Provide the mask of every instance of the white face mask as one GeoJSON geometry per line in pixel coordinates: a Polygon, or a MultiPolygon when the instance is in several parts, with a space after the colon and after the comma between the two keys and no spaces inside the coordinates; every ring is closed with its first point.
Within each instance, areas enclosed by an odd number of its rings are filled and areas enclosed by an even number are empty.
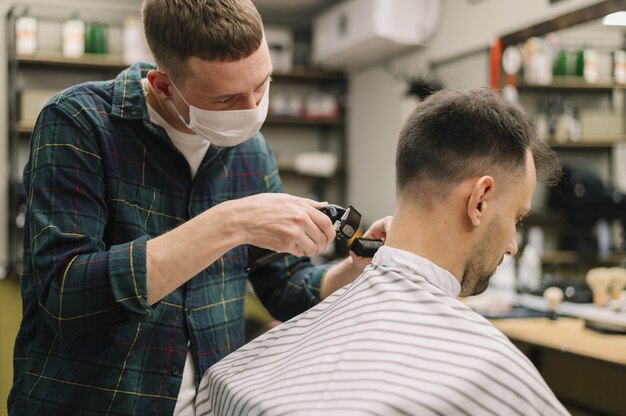
{"type": "Polygon", "coordinates": [[[195,133],[201,136],[214,145],[222,147],[232,147],[240,144],[257,133],[264,122],[267,115],[269,104],[269,83],[267,86],[263,96],[258,106],[254,109],[238,110],[228,110],[218,111],[206,110],[190,105],[180,92],[176,86],[172,84],[185,103],[189,106],[189,115],[190,121],[187,123],[172,103],[172,104],[180,119],[187,127],[195,133]]]}

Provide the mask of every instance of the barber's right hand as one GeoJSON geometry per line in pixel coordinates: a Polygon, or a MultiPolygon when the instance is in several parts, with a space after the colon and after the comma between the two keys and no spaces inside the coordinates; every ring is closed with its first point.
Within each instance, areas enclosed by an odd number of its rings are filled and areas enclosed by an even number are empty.
{"type": "Polygon", "coordinates": [[[278,252],[284,252],[299,256],[310,256],[322,252],[334,239],[336,233],[329,217],[317,209],[326,204],[312,200],[281,193],[264,193],[226,202],[232,214],[231,218],[237,225],[245,244],[250,244],[278,252]]]}

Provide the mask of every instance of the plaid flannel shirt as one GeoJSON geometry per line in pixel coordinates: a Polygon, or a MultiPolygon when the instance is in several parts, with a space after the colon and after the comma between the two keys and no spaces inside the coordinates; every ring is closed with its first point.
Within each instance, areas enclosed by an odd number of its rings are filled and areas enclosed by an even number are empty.
{"type": "Polygon", "coordinates": [[[283,192],[273,155],[260,134],[233,148],[210,147],[193,181],[188,163],[161,128],[150,122],[140,79],[154,66],[139,62],[118,75],[115,80],[82,84],[58,93],[42,110],[31,138],[30,158],[23,174],[28,201],[21,286],[23,301],[23,320],[16,340],[14,358],[14,383],[8,403],[10,415],[91,415],[172,414],[180,386],[186,354],[191,349],[195,363],[196,384],[211,365],[244,343],[243,301],[248,277],[265,306],[279,319],[288,319],[319,302],[319,286],[326,267],[313,267],[309,261],[288,256],[247,276],[243,271],[247,260],[247,246],[235,247],[177,290],[153,306],[146,302],[146,242],[221,202],[263,192],[283,192]]]}

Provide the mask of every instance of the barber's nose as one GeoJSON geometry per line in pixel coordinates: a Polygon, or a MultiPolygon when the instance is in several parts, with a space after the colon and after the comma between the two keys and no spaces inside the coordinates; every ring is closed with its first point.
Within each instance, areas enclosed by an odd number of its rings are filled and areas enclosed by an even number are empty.
{"type": "Polygon", "coordinates": [[[251,94],[247,96],[246,96],[244,100],[242,100],[241,106],[239,109],[243,110],[250,109],[255,109],[260,103],[263,96],[263,94],[259,94],[255,93],[256,94],[251,94]]]}
{"type": "Polygon", "coordinates": [[[254,95],[250,95],[246,97],[242,104],[243,108],[241,109],[253,109],[257,107],[256,99],[254,95]]]}

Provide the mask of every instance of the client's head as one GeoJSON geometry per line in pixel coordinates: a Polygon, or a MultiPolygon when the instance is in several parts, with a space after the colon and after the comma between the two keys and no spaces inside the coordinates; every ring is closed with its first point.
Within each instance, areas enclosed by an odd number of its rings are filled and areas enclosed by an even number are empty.
{"type": "Polygon", "coordinates": [[[520,110],[489,89],[443,90],[432,95],[418,105],[406,120],[399,137],[396,156],[397,205],[392,231],[400,235],[395,240],[452,272],[460,280],[462,296],[481,293],[486,289],[489,279],[505,255],[514,255],[517,251],[516,224],[530,212],[532,197],[538,180],[550,184],[558,180],[560,169],[555,154],[544,142],[537,138],[533,125],[520,110]],[[400,227],[418,234],[413,237],[406,234],[400,227]],[[418,224],[417,228],[408,225],[418,224]]]}

